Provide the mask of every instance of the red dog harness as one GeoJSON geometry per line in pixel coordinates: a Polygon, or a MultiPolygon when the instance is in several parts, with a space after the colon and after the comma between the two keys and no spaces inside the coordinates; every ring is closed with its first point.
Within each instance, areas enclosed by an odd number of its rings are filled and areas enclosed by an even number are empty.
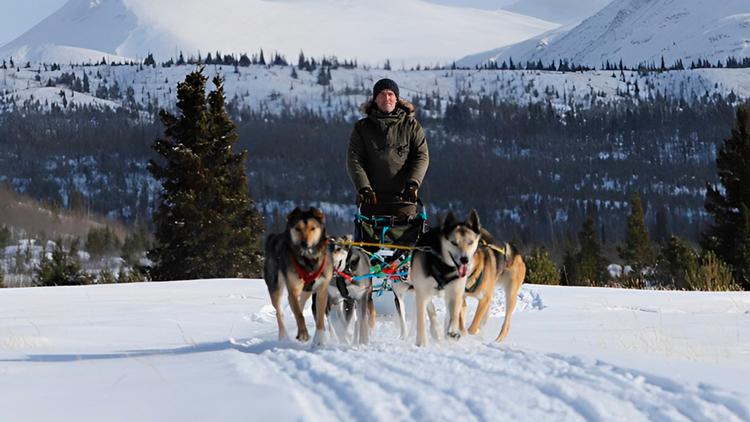
{"type": "Polygon", "coordinates": [[[327,260],[327,253],[324,257],[320,267],[315,271],[311,272],[307,272],[297,261],[293,255],[290,255],[291,260],[295,269],[297,273],[303,281],[305,286],[311,284],[320,277],[325,267],[327,260]]]}

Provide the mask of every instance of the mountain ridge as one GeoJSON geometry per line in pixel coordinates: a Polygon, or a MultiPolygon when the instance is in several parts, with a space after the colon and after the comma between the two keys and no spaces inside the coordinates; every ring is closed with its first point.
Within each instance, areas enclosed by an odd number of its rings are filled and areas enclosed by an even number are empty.
{"type": "Polygon", "coordinates": [[[143,0],[70,0],[60,9],[14,40],[0,48],[0,57],[14,56],[17,61],[43,61],[51,55],[64,56],[56,47],[91,50],[82,55],[72,52],[68,56],[70,62],[84,62],[101,53],[132,59],[144,58],[150,51],[158,60],[177,56],[180,51],[190,54],[220,50],[226,53],[256,52],[261,48],[294,58],[301,50],[312,56],[332,55],[359,60],[364,63],[381,64],[388,58],[396,65],[449,63],[459,57],[498,45],[512,44],[555,28],[557,24],[506,11],[491,11],[440,5],[417,0],[384,0],[375,6],[363,0],[296,0],[292,1],[236,0],[217,0],[209,5],[198,1],[164,0],[156,3],[143,0]]]}
{"type": "Polygon", "coordinates": [[[511,57],[517,62],[536,61],[540,60],[545,64],[563,59],[576,64],[599,67],[607,61],[614,62],[621,60],[628,66],[636,66],[642,63],[660,63],[662,56],[668,65],[680,59],[687,64],[700,59],[712,61],[725,60],[728,56],[743,57],[750,56],[750,3],[743,0],[729,0],[719,3],[703,0],[627,0],[611,3],[598,13],[566,31],[556,29],[517,44],[489,50],[483,53],[466,56],[458,61],[459,65],[470,66],[485,63],[492,60],[500,62],[511,57]]]}

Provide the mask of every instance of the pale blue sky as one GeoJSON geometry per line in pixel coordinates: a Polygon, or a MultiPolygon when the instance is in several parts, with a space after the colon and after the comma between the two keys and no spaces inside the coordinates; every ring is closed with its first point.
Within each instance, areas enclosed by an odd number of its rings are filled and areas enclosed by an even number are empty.
{"type": "Polygon", "coordinates": [[[68,0],[0,0],[0,2],[3,12],[0,16],[0,47],[11,41],[61,7],[68,0]]]}
{"type": "MultiPolygon", "coordinates": [[[[0,16],[0,46],[4,45],[16,38],[65,4],[68,0],[0,0],[3,12],[0,16]]],[[[426,0],[431,2],[441,4],[472,7],[493,10],[498,9],[515,1],[516,0],[426,0]]]]}

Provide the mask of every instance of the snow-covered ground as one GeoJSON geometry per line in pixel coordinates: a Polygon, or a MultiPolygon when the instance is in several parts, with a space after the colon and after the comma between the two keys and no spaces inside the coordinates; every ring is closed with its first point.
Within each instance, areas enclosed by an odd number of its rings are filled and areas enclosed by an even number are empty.
{"type": "MultiPolygon", "coordinates": [[[[267,420],[450,420],[750,420],[750,293],[692,293],[524,285],[508,342],[493,343],[504,301],[495,300],[490,321],[478,337],[431,345],[423,350],[397,338],[398,328],[391,316],[379,316],[373,344],[355,347],[336,344],[313,350],[309,344],[277,341],[274,316],[263,281],[237,279],[60,288],[0,289],[0,405],[2,420],[149,421],[267,420]]],[[[381,312],[391,307],[389,294],[376,299],[381,312]]],[[[306,310],[308,325],[312,328],[310,310],[306,310]]],[[[290,311],[286,319],[294,327],[290,311]]]]}

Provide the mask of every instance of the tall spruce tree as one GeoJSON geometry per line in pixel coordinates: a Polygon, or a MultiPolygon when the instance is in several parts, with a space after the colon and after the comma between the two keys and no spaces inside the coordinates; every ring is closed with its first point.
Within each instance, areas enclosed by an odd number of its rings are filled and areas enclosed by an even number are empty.
{"type": "Polygon", "coordinates": [[[593,218],[589,217],[584,223],[582,230],[579,234],[579,238],[580,250],[576,255],[574,271],[574,285],[603,285],[606,281],[608,277],[606,265],[606,261],[602,254],[601,247],[596,235],[596,231],[593,218]]]}
{"type": "Polygon", "coordinates": [[[631,212],[627,220],[626,238],[625,243],[622,247],[618,247],[619,256],[623,260],[625,265],[630,265],[633,271],[632,275],[637,279],[641,279],[643,275],[643,270],[654,266],[656,259],[656,253],[650,240],[647,226],[645,220],[644,212],[640,196],[637,192],[632,194],[630,200],[631,212]]]}
{"type": "Polygon", "coordinates": [[[704,207],[713,217],[714,222],[703,234],[700,245],[705,249],[713,252],[731,267],[733,275],[745,290],[750,290],[750,220],[748,213],[750,206],[750,108],[744,105],[738,108],[735,121],[730,136],[719,149],[716,161],[720,186],[708,183],[704,207]]]}
{"type": "Polygon", "coordinates": [[[205,92],[206,79],[202,68],[185,76],[185,81],[178,84],[177,92],[179,117],[162,110],[160,116],[165,128],[165,139],[157,139],[152,146],[161,157],[161,162],[149,161],[149,169],[153,176],[162,183],[161,201],[153,216],[156,228],[154,246],[147,254],[154,263],[151,276],[157,280],[258,276],[260,272],[259,238],[263,230],[262,218],[254,208],[248,189],[244,166],[246,156],[245,152],[235,154],[231,149],[238,139],[234,125],[224,107],[223,80],[214,77],[215,90],[206,99],[205,92]]]}

